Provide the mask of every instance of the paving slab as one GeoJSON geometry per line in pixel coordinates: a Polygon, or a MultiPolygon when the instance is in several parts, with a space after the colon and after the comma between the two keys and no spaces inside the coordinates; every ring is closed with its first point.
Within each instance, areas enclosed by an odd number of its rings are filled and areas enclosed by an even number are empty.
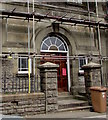
{"type": "Polygon", "coordinates": [[[43,119],[48,118],[58,118],[56,119],[60,118],[64,118],[68,119],[66,118],[73,119],[74,118],[75,119],[79,118],[77,119],[81,118],[79,119],[83,118],[86,119],[91,117],[94,118],[96,116],[97,119],[97,116],[102,116],[102,118],[106,118],[106,113],[103,113],[91,112],[88,110],[82,110],[80,111],[70,111],[66,112],[52,113],[42,114],[40,115],[28,116],[24,118],[45,118],[43,119]]]}
{"type": "Polygon", "coordinates": [[[0,114],[0,120],[24,120],[26,119],[22,117],[17,115],[4,115],[0,114]]]}

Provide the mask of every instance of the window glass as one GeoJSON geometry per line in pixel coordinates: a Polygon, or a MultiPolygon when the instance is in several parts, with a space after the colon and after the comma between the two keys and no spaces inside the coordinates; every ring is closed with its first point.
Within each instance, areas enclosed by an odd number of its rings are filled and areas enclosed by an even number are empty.
{"type": "Polygon", "coordinates": [[[65,51],[64,45],[62,44],[59,48],[60,51],[65,51]]]}
{"type": "Polygon", "coordinates": [[[42,50],[48,50],[48,46],[43,43],[42,50]]]}
{"type": "Polygon", "coordinates": [[[18,58],[18,71],[20,71],[21,66],[20,62],[20,58],[18,58]]]}
{"type": "MultiPolygon", "coordinates": [[[[28,57],[19,57],[18,60],[18,73],[24,74],[22,73],[28,73],[28,57]]],[[[31,72],[31,58],[30,60],[30,74],[31,72]]]]}
{"type": "Polygon", "coordinates": [[[84,64],[86,64],[86,59],[84,58],[80,58],[80,70],[81,68],[84,64]]]}
{"type": "Polygon", "coordinates": [[[21,63],[21,67],[22,69],[27,68],[28,68],[27,64],[28,64],[27,58],[22,58],[24,59],[20,59],[22,60],[21,63]]]}
{"type": "Polygon", "coordinates": [[[80,73],[84,73],[84,70],[82,70],[82,66],[88,63],[88,62],[87,58],[79,58],[79,71],[80,73]]]}
{"type": "Polygon", "coordinates": [[[63,43],[58,39],[57,39],[56,44],[58,46],[59,46],[63,43]]]}
{"type": "Polygon", "coordinates": [[[54,37],[50,37],[51,43],[54,44],[55,44],[55,42],[56,38],[54,37]]]}
{"type": "Polygon", "coordinates": [[[49,39],[48,37],[45,41],[45,42],[49,47],[51,44],[50,37],[49,39]]]}
{"type": "Polygon", "coordinates": [[[57,37],[53,36],[51,38],[51,36],[47,38],[46,37],[41,46],[41,50],[44,51],[45,49],[45,52],[48,51],[52,50],[57,51],[66,51],[67,50],[66,47],[61,39],[57,37]]]}

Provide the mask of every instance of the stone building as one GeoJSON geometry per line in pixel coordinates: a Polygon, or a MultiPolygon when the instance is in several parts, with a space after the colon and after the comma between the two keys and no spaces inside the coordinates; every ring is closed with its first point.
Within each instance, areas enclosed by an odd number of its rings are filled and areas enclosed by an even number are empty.
{"type": "MultiPolygon", "coordinates": [[[[83,64],[87,64],[90,60],[91,61],[102,64],[102,74],[106,74],[108,70],[108,63],[107,59],[105,59],[108,55],[108,35],[107,12],[108,8],[107,2],[101,3],[102,2],[96,3],[89,3],[80,1],[76,2],[65,2],[45,2],[41,3],[35,2],[34,7],[32,2],[1,2],[0,4],[2,20],[0,23],[2,27],[2,39],[1,43],[2,53],[2,79],[8,80],[7,86],[12,86],[13,78],[19,78],[28,82],[28,56],[30,56],[30,73],[31,79],[36,80],[37,85],[37,81],[36,77],[39,76],[39,72],[38,65],[47,62],[51,62],[59,65],[57,75],[58,80],[57,84],[59,92],[68,92],[74,95],[81,94],[85,93],[84,72],[81,68],[83,64]],[[103,61],[99,58],[103,58],[104,57],[103,61]]],[[[103,79],[101,84],[105,85],[106,81],[103,79]]],[[[26,88],[26,82],[24,84],[26,88]]],[[[12,90],[8,88],[10,92],[12,90]]],[[[3,83],[4,88],[5,87],[3,83]]]]}

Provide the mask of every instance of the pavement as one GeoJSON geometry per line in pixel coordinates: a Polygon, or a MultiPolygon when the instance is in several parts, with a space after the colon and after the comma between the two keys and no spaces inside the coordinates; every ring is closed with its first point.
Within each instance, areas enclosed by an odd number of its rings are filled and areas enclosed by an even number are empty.
{"type": "Polygon", "coordinates": [[[51,120],[49,119],[54,120],[63,120],[61,119],[68,120],[108,120],[107,115],[107,113],[103,113],[91,112],[88,110],[82,110],[80,111],[70,111],[64,112],[52,113],[42,114],[30,116],[23,117],[17,116],[9,116],[3,115],[1,120],[51,120]]]}
{"type": "Polygon", "coordinates": [[[14,115],[4,115],[0,114],[0,120],[24,120],[24,118],[20,116],[14,115]]]}
{"type": "Polygon", "coordinates": [[[39,115],[29,116],[25,117],[25,119],[28,118],[33,118],[41,120],[42,119],[46,119],[44,120],[51,119],[55,120],[54,119],[56,120],[59,119],[72,120],[70,119],[75,120],[73,119],[78,120],[76,119],[80,120],[84,120],[82,119],[86,120],[91,119],[97,120],[95,119],[107,120],[107,116],[106,113],[103,113],[91,112],[88,110],[83,110],[79,111],[72,111],[62,112],[54,113],[50,113],[39,115]]]}

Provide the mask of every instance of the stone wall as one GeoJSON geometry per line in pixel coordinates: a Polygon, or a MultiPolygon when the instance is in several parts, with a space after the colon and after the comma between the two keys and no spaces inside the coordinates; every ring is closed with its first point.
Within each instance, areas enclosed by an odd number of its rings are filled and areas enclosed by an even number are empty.
{"type": "Polygon", "coordinates": [[[13,115],[11,114],[25,116],[29,115],[33,115],[45,113],[45,94],[43,93],[31,93],[29,94],[21,94],[5,95],[1,95],[0,98],[2,97],[2,113],[8,115],[13,115]]]}
{"type": "MultiPolygon", "coordinates": [[[[56,112],[58,109],[58,102],[57,104],[58,98],[57,81],[57,69],[58,65],[51,63],[48,62],[48,63],[43,64],[39,66],[40,70],[41,84],[41,91],[44,93],[39,93],[21,94],[15,93],[17,94],[4,94],[0,96],[2,99],[2,110],[3,114],[10,115],[12,114],[17,115],[25,116],[30,115],[34,115],[49,112],[56,112]]],[[[16,86],[14,85],[13,85],[14,87],[16,86]]]]}

